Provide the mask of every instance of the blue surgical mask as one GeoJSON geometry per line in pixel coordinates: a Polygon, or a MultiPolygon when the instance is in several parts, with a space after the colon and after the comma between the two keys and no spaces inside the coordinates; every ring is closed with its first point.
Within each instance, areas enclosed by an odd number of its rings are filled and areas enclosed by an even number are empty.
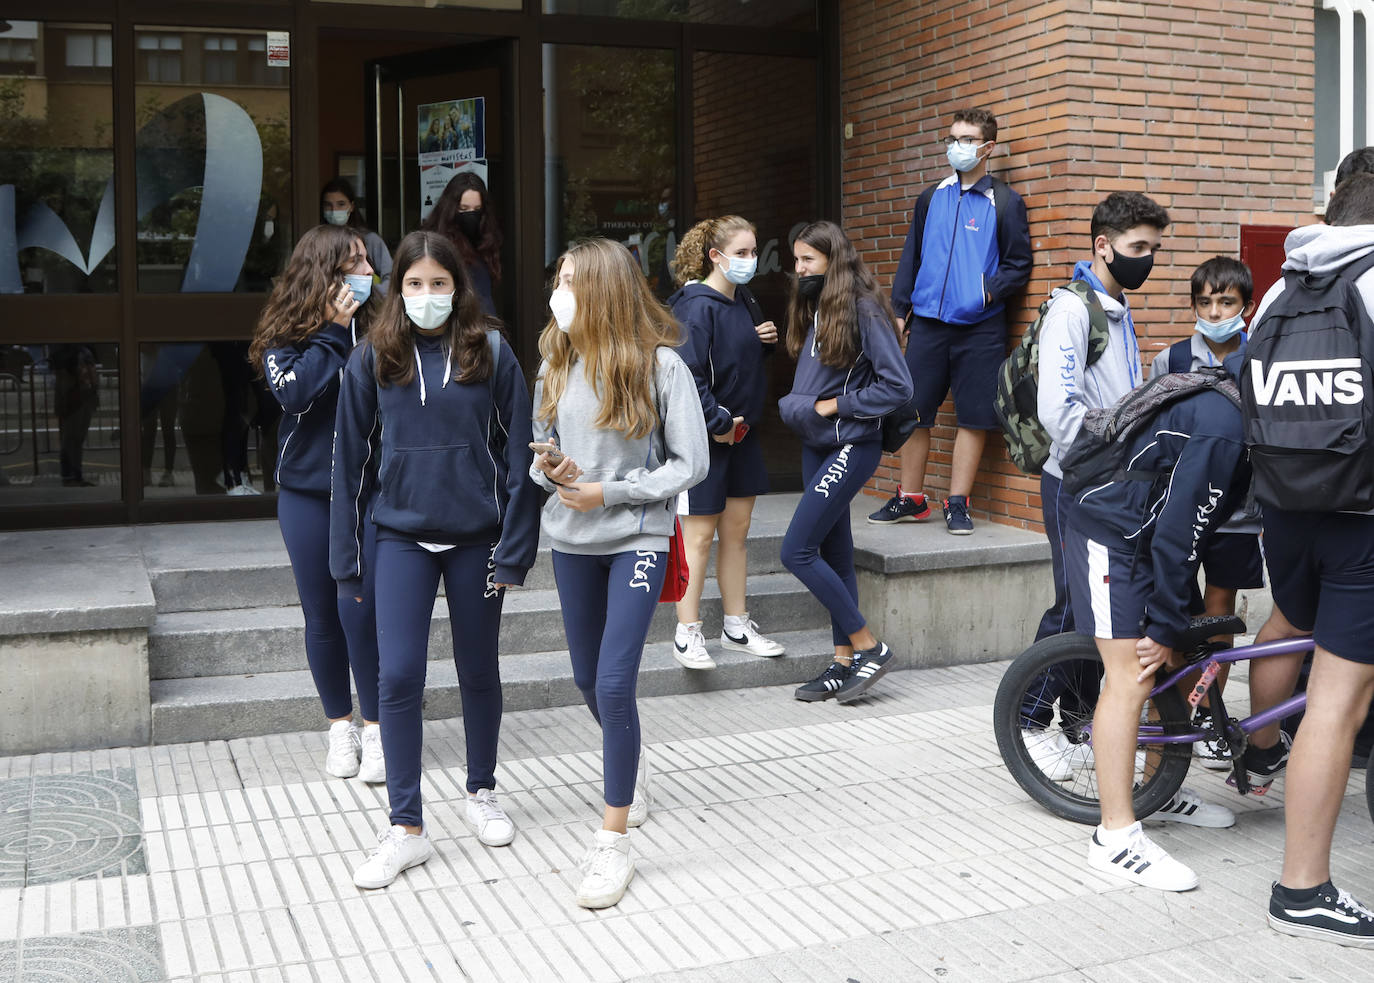
{"type": "Polygon", "coordinates": [[[976,167],[979,161],[979,151],[983,145],[976,145],[970,146],[954,141],[947,146],[947,159],[954,170],[961,173],[976,167]]]}
{"type": "Polygon", "coordinates": [[[1231,318],[1217,323],[1198,317],[1196,323],[1196,331],[1211,341],[1217,343],[1223,343],[1231,339],[1245,329],[1245,323],[1243,314],[1238,314],[1231,318]]]}
{"type": "Polygon", "coordinates": [[[346,274],[343,278],[346,284],[352,289],[355,299],[360,305],[366,303],[370,296],[373,280],[371,275],[353,274],[346,274]]]}
{"type": "Polygon", "coordinates": [[[350,211],[346,209],[340,210],[327,210],[322,211],[326,222],[331,225],[342,226],[348,222],[350,211]]]}
{"type": "Polygon", "coordinates": [[[737,257],[721,257],[727,260],[727,266],[721,269],[721,273],[728,282],[738,285],[747,284],[754,277],[757,267],[757,257],[737,257]]]}

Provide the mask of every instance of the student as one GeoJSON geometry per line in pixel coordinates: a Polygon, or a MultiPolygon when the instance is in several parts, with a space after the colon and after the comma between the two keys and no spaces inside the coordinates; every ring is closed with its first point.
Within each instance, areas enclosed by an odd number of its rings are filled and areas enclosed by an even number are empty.
{"type": "Polygon", "coordinates": [[[831,613],[835,661],[819,676],[795,690],[795,698],[810,702],[834,698],[843,703],[859,698],[890,668],[893,652],[873,635],[859,609],[849,505],[874,472],[881,457],[882,418],[911,399],[912,382],[898,342],[891,309],[843,231],[832,222],[820,221],[803,227],[793,244],[796,274],[788,307],[787,348],[798,361],[792,391],[778,404],[783,421],[801,437],[804,491],[782,542],[782,562],[831,613]]]}
{"type": "MultiPolygon", "coordinates": [[[[1169,372],[1184,372],[1221,365],[1226,356],[1243,349],[1245,321],[1254,310],[1252,276],[1245,264],[1231,257],[1216,256],[1197,267],[1190,280],[1191,307],[1196,319],[1194,335],[1157,354],[1151,365],[1151,380],[1169,372]]],[[[1206,585],[1200,601],[1204,615],[1235,615],[1237,590],[1263,588],[1263,561],[1258,536],[1260,529],[1258,508],[1248,496],[1231,518],[1211,537],[1201,560],[1206,585]]],[[[1230,761],[1209,742],[1196,742],[1194,752],[1206,768],[1230,769],[1230,761]]],[[[1202,727],[1210,727],[1210,716],[1205,703],[1198,706],[1195,722],[1202,727]]],[[[1224,688],[1230,666],[1223,666],[1217,679],[1224,688]]]]}
{"type": "Polygon", "coordinates": [[[901,450],[901,482],[895,496],[867,519],[873,523],[920,522],[930,518],[930,508],[922,491],[930,447],[930,430],[952,384],[958,420],[948,497],[942,510],[949,534],[970,535],[974,529],[967,508],[988,431],[1000,428],[993,406],[998,372],[1006,354],[1006,300],[1027,285],[1032,268],[1032,250],[1024,202],[1015,191],[986,171],[996,150],[997,122],[991,111],[966,108],[955,113],[944,145],[953,174],[926,189],[918,198],[892,290],[892,307],[899,313],[897,329],[907,331],[906,358],[915,389],[914,401],[920,420],[901,450]]]}
{"type": "MultiPolygon", "coordinates": [[[[1069,514],[1064,554],[1079,633],[1094,636],[1105,672],[1093,719],[1092,748],[1102,817],[1088,844],[1088,865],[1105,873],[1158,890],[1183,891],[1197,887],[1197,875],[1148,838],[1134,814],[1132,795],[1141,714],[1157,673],[1169,662],[1190,620],[1189,610],[1200,554],[1220,524],[1247,495],[1251,476],[1238,403],[1214,389],[1205,389],[1166,405],[1131,441],[1123,456],[1137,472],[1155,472],[1156,481],[1106,475],[1078,495],[1069,514]]],[[[1220,806],[1205,806],[1187,812],[1186,823],[1223,828],[1234,824],[1234,815],[1220,806]]],[[[1239,357],[1227,364],[1232,374],[1239,368],[1239,357]]],[[[1161,812],[1155,818],[1181,818],[1161,812]]]]}
{"type": "MultiPolygon", "coordinates": [[[[279,428],[275,477],[279,523],[302,605],[307,660],[327,718],[331,721],[325,769],[330,775],[378,783],[387,779],[379,722],[377,644],[371,569],[352,597],[339,598],[329,566],[331,457],[341,373],[374,305],[370,301],[373,271],[354,229],[319,226],[305,231],[276,283],[259,318],[249,352],[250,364],[261,372],[284,413],[279,428]],[[361,734],[352,722],[353,704],[349,682],[350,666],[363,721],[361,734]]],[[[370,522],[362,523],[359,548],[370,560],[375,548],[375,531],[370,522]]]]}
{"type": "Polygon", "coordinates": [[[705,480],[687,491],[683,524],[690,578],[686,595],[678,604],[673,654],[688,669],[713,669],[716,665],[706,648],[700,617],[700,602],[712,540],[719,535],[716,569],[724,616],[720,640],[723,648],[769,658],[785,654],[784,646],[760,634],[746,607],[747,539],[756,495],[768,492],[768,479],[759,436],[751,429],[761,423],[767,383],[765,359],[778,337],[772,320],[757,325],[738,288],[751,281],[757,266],[757,241],[754,225],[734,215],[700,222],[684,236],[672,263],[680,289],[667,301],[685,332],[679,353],[693,373],[710,438],[710,469],[705,480]]]}
{"type": "Polygon", "coordinates": [[[331,567],[342,597],[355,595],[369,559],[358,547],[368,504],[375,488],[377,626],[380,662],[380,707],[391,815],[379,848],[353,875],[358,887],[377,888],[389,884],[404,869],[427,860],[433,852],[422,818],[420,787],[423,694],[431,614],[440,576],[444,579],[463,709],[468,797],[463,818],[485,846],[511,843],[516,829],[493,795],[502,699],[498,660],[498,632],[505,587],[521,585],[535,558],[538,536],[537,492],[529,481],[529,401],[523,374],[511,348],[499,338],[499,322],[482,314],[457,252],[443,236],[418,230],[402,239],[395,256],[398,286],[377,316],[368,339],[348,361],[339,402],[332,491],[331,567]]]}
{"type": "Polygon", "coordinates": [[[375,277],[374,284],[379,297],[384,298],[388,292],[393,265],[392,256],[381,236],[368,228],[356,203],[356,197],[351,183],[346,178],[336,177],[324,185],[321,192],[321,213],[325,222],[332,225],[349,227],[363,237],[368,259],[375,277]]]}
{"type": "Polygon", "coordinates": [[[487,186],[477,174],[467,171],[454,175],[420,228],[436,232],[449,238],[460,254],[484,313],[495,316],[494,290],[501,280],[502,270],[500,255],[503,239],[501,228],[490,202],[487,186]]]}
{"type": "Polygon", "coordinates": [[[588,909],[617,905],[634,873],[627,827],[640,825],[647,816],[647,788],[636,777],[642,758],[635,692],[644,643],[664,582],[677,496],[707,475],[709,455],[700,401],[692,374],[674,349],[679,343],[677,324],[653,296],[632,255],[619,244],[599,238],[579,242],[560,259],[550,305],[553,317],[540,336],[541,364],[534,395],[536,441],[555,442],[562,456],[536,455],[529,474],[551,495],[543,509],[543,527],[549,538],[574,678],[603,734],[604,820],[582,865],[577,904],[588,909]]]}

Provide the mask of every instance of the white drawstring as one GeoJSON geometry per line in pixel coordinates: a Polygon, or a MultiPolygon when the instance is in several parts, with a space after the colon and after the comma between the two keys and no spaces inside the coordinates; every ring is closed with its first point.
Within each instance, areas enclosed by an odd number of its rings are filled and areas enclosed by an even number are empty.
{"type": "MultiPolygon", "coordinates": [[[[418,345],[413,344],[413,349],[416,361],[417,371],[419,378],[420,398],[422,406],[426,405],[427,392],[418,345]]],[[[445,350],[445,372],[441,389],[445,388],[451,377],[452,360],[450,351],[445,350]]]]}

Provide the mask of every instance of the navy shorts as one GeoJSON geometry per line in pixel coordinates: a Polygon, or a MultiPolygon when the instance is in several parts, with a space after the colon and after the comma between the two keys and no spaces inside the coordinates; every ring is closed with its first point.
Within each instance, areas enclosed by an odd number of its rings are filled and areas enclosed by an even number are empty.
{"type": "Polygon", "coordinates": [[[1075,626],[1080,633],[1108,639],[1130,639],[1143,637],[1142,627],[1149,595],[1153,589],[1153,570],[1148,558],[1141,562],[1133,549],[1114,548],[1097,542],[1070,526],[1065,532],[1064,562],[1075,626]]]}
{"type": "Polygon", "coordinates": [[[1265,507],[1262,518],[1267,562],[1274,604],[1295,629],[1312,632],[1317,645],[1349,661],[1374,664],[1374,516],[1361,514],[1294,512],[1265,507]]]}
{"type": "Polygon", "coordinates": [[[936,415],[947,394],[952,390],[958,426],[967,429],[990,430],[1001,429],[994,408],[998,372],[1006,356],[1006,313],[1000,313],[974,325],[956,325],[911,315],[906,322],[909,333],[906,346],[906,358],[914,386],[913,402],[919,415],[919,426],[926,429],[934,425],[936,415]]]}
{"type": "Polygon", "coordinates": [[[727,498],[747,498],[767,493],[769,489],[768,476],[762,453],[760,438],[752,429],[742,441],[732,445],[710,440],[710,464],[707,476],[686,493],[687,505],[685,515],[716,515],[724,512],[727,498]]]}
{"type": "Polygon", "coordinates": [[[1264,560],[1257,534],[1219,532],[1212,536],[1203,550],[1202,561],[1206,584],[1213,587],[1236,590],[1245,589],[1258,589],[1264,587],[1264,560]]]}

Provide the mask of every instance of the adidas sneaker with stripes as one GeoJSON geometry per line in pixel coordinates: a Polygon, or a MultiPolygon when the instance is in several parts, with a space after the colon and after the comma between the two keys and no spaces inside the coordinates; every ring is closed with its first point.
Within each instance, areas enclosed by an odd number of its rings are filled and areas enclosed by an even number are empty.
{"type": "Polygon", "coordinates": [[[1174,859],[1147,836],[1138,822],[1123,830],[1109,831],[1100,826],[1095,830],[1089,844],[1088,855],[1089,866],[1104,873],[1150,888],[1169,891],[1186,891],[1198,887],[1198,876],[1185,865],[1174,859]]]}

